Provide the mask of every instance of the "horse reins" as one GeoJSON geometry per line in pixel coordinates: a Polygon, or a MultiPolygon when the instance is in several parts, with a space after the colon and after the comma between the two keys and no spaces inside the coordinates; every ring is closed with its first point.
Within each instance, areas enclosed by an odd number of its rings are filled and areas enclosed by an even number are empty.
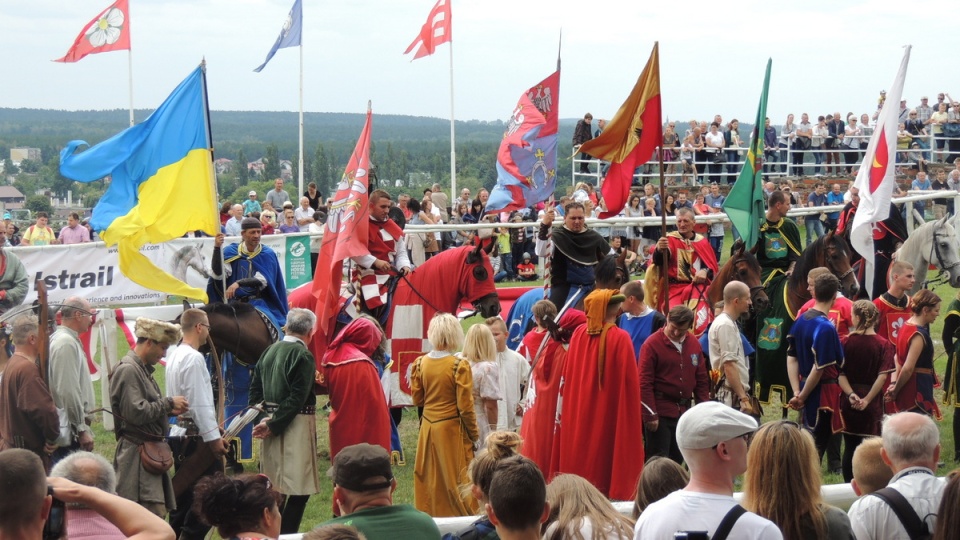
{"type": "Polygon", "coordinates": [[[938,243],[938,233],[935,227],[934,229],[930,257],[927,258],[932,260],[934,255],[939,266],[940,271],[937,277],[931,280],[925,280],[922,285],[923,288],[929,288],[928,286],[932,284],[934,285],[942,283],[947,281],[950,270],[959,265],[960,265],[960,261],[954,263],[950,265],[945,265],[938,243]]]}

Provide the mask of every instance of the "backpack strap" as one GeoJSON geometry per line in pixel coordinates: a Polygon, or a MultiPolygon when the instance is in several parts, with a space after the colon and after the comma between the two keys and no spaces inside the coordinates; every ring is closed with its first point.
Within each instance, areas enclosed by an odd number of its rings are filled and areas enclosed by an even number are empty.
{"type": "Polygon", "coordinates": [[[922,521],[916,512],[902,494],[893,488],[889,487],[885,487],[870,494],[877,497],[891,507],[908,534],[911,540],[927,538],[930,534],[926,523],[922,521]]]}
{"type": "Polygon", "coordinates": [[[726,540],[736,522],[741,516],[747,512],[743,506],[737,504],[730,509],[719,524],[711,540],[726,540]]]}

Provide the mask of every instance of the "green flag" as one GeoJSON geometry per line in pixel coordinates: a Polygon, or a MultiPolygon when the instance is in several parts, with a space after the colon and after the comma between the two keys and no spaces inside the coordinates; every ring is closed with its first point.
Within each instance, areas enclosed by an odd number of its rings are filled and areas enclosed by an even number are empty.
{"type": "Polygon", "coordinates": [[[725,200],[723,209],[742,238],[746,249],[750,250],[757,243],[761,221],[764,217],[762,166],[764,151],[764,130],[772,59],[768,59],[762,92],[750,146],[741,172],[725,200]]]}

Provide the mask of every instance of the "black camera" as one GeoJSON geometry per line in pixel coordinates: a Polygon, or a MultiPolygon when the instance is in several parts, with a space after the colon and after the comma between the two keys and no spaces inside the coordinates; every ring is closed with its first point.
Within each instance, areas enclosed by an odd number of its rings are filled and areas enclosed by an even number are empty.
{"type": "Polygon", "coordinates": [[[674,540],[710,540],[709,536],[707,531],[683,531],[681,532],[676,532],[674,536],[674,540]]]}
{"type": "Polygon", "coordinates": [[[65,502],[58,499],[54,496],[54,491],[52,486],[47,486],[47,492],[53,499],[52,505],[43,529],[43,540],[58,540],[63,536],[66,528],[66,511],[65,502]]]}

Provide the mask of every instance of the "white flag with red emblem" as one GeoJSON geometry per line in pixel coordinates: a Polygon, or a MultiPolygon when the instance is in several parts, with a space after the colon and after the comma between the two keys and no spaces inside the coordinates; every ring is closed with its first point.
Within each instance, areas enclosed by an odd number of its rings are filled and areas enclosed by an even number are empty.
{"type": "Polygon", "coordinates": [[[896,147],[899,119],[899,107],[910,55],[911,46],[907,44],[899,70],[883,105],[854,184],[859,192],[860,201],[853,222],[850,233],[850,243],[868,265],[866,271],[864,283],[873,283],[873,271],[875,251],[873,243],[873,224],[889,218],[890,203],[895,185],[896,147]]]}

